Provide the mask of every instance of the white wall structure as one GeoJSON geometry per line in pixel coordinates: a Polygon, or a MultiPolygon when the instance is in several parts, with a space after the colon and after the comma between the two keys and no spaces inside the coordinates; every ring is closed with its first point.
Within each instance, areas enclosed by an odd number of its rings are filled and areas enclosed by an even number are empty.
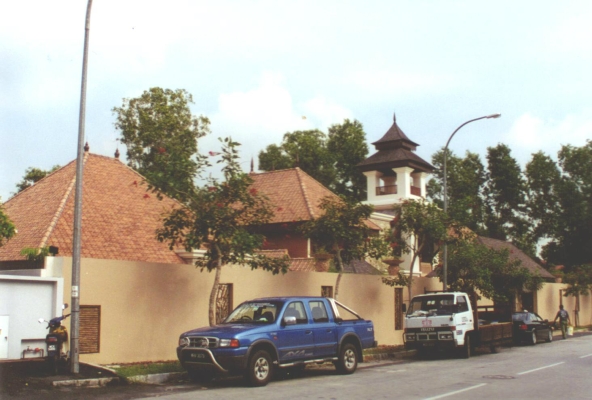
{"type": "MultiPolygon", "coordinates": [[[[48,332],[46,328],[47,324],[40,324],[37,319],[42,318],[48,320],[60,314],[63,296],[64,284],[63,278],[57,277],[18,275],[7,274],[5,270],[0,277],[0,341],[0,358],[17,359],[23,357],[23,350],[39,348],[45,350],[45,337],[48,332]]],[[[25,352],[25,357],[41,357],[41,352],[25,352]]],[[[30,269],[27,273],[33,273],[30,269]]]]}

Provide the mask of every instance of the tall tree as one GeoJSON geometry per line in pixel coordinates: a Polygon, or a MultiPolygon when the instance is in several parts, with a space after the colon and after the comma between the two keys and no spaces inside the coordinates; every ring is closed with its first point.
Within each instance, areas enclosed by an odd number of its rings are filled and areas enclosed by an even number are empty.
{"type": "Polygon", "coordinates": [[[335,173],[336,177],[334,187],[336,193],[347,197],[354,200],[361,201],[366,199],[366,177],[358,170],[356,166],[367,158],[368,152],[368,147],[366,143],[366,135],[360,122],[356,120],[345,119],[343,123],[332,125],[328,130],[328,134],[327,149],[334,159],[335,173]]]}
{"type": "MultiPolygon", "coordinates": [[[[450,218],[478,233],[483,233],[485,229],[484,220],[485,216],[484,189],[487,180],[485,169],[478,154],[467,152],[464,158],[459,158],[448,150],[447,161],[448,212],[450,218]]],[[[444,155],[443,150],[432,155],[432,163],[437,169],[428,186],[428,197],[434,201],[437,205],[443,208],[443,169],[444,155]]]]}
{"type": "Polygon", "coordinates": [[[561,173],[555,161],[540,151],[532,155],[531,160],[526,164],[525,172],[528,194],[528,215],[533,225],[532,234],[532,241],[537,242],[541,239],[551,239],[561,223],[560,215],[561,211],[560,198],[561,194],[561,173]]]}
{"type": "Polygon", "coordinates": [[[592,263],[592,173],[592,141],[588,140],[585,146],[577,147],[568,145],[562,147],[558,154],[558,163],[561,170],[561,177],[554,187],[558,198],[558,206],[553,210],[557,215],[554,221],[555,225],[550,228],[551,241],[543,247],[543,253],[546,259],[553,264],[564,264],[568,273],[571,267],[592,263]]]}
{"type": "Polygon", "coordinates": [[[373,206],[359,203],[346,198],[347,197],[336,198],[328,196],[322,199],[319,205],[324,214],[305,223],[300,228],[304,235],[312,240],[315,245],[333,256],[338,274],[335,287],[334,298],[338,298],[339,286],[345,265],[354,260],[362,260],[368,257],[375,259],[379,259],[385,256],[388,250],[386,243],[380,237],[371,235],[371,231],[365,223],[373,211],[373,206]]]}
{"type": "Polygon", "coordinates": [[[61,167],[58,165],[54,165],[50,170],[45,170],[33,167],[27,168],[21,182],[17,183],[17,193],[31,186],[51,173],[55,171],[61,167]]]}
{"type": "Polygon", "coordinates": [[[192,95],[183,89],[173,90],[154,87],[142,93],[141,97],[124,99],[122,107],[114,107],[113,111],[116,116],[115,127],[121,131],[122,136],[120,140],[127,148],[128,165],[136,170],[146,178],[150,189],[163,192],[176,199],[181,199],[193,190],[195,177],[200,169],[201,160],[198,154],[197,139],[209,133],[209,119],[203,116],[195,117],[191,112],[189,104],[193,103],[192,95]]]}
{"type": "Polygon", "coordinates": [[[362,125],[359,121],[346,119],[343,123],[332,125],[329,129],[328,135],[318,130],[297,131],[285,134],[280,145],[272,144],[259,153],[259,168],[266,171],[296,167],[297,166],[327,187],[336,193],[358,201],[364,199],[365,187],[365,177],[356,169],[356,165],[367,157],[368,150],[362,125]]]}
{"type": "Polygon", "coordinates": [[[290,168],[295,167],[299,167],[324,185],[330,188],[335,179],[335,170],[333,164],[333,159],[327,148],[327,138],[325,134],[318,130],[308,130],[306,131],[295,131],[284,135],[282,144],[280,146],[270,145],[265,151],[261,151],[259,155],[259,168],[266,171],[286,167],[290,168]]]}
{"type": "Polygon", "coordinates": [[[526,201],[526,183],[519,165],[516,160],[512,157],[510,148],[502,143],[495,147],[489,147],[487,157],[488,162],[487,185],[485,190],[488,214],[486,220],[488,236],[494,238],[502,240],[509,240],[530,255],[534,255],[534,244],[531,240],[530,231],[531,227],[527,216],[526,201]]]}
{"type": "Polygon", "coordinates": [[[258,268],[269,271],[275,274],[287,272],[289,264],[288,258],[269,258],[256,252],[263,247],[264,237],[260,234],[254,233],[252,229],[268,222],[274,213],[267,198],[251,186],[253,182],[249,175],[243,172],[238,161],[237,143],[226,137],[223,141],[223,147],[218,163],[222,163],[223,180],[209,178],[206,185],[197,189],[185,199],[186,207],[176,209],[165,217],[163,227],[157,231],[157,236],[160,241],[167,242],[171,248],[182,246],[187,250],[205,248],[205,256],[196,261],[196,266],[204,270],[215,271],[215,278],[210,295],[209,312],[209,325],[216,325],[216,295],[219,287],[221,270],[226,264],[247,265],[254,269],[258,268]]]}
{"type": "MultiPolygon", "coordinates": [[[[449,218],[444,211],[435,204],[422,199],[423,200],[406,200],[394,206],[396,216],[391,225],[395,232],[394,237],[400,237],[398,244],[402,253],[411,255],[409,278],[407,284],[409,298],[412,297],[413,276],[414,272],[414,265],[429,244],[441,244],[445,242],[449,242],[463,234],[456,224],[451,223],[449,218]],[[449,230],[453,230],[452,231],[453,235],[449,235],[449,230]]],[[[435,251],[430,254],[432,260],[437,254],[435,251]]],[[[383,282],[390,285],[389,279],[385,278],[383,282]]]]}
{"type": "Polygon", "coordinates": [[[0,248],[10,239],[16,234],[16,229],[14,225],[8,216],[4,211],[1,200],[0,203],[0,248]]]}

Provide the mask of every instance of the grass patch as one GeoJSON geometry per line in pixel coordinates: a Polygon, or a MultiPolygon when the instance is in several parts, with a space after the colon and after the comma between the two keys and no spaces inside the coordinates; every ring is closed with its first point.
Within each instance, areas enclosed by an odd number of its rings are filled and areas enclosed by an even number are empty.
{"type": "Polygon", "coordinates": [[[161,362],[155,362],[137,363],[114,365],[108,367],[116,371],[118,375],[127,378],[134,376],[175,372],[185,372],[178,361],[165,361],[161,362]]]}
{"type": "Polygon", "coordinates": [[[404,350],[404,345],[393,345],[391,346],[383,345],[377,347],[366,349],[363,352],[364,355],[370,355],[377,354],[390,353],[404,350]]]}

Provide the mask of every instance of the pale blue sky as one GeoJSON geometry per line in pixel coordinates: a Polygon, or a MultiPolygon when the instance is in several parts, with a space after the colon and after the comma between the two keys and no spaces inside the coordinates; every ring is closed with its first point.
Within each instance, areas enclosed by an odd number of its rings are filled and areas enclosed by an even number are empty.
{"type": "MultiPolygon", "coordinates": [[[[359,120],[364,126],[369,143],[378,139],[389,129],[395,111],[400,128],[419,145],[418,154],[426,160],[445,143],[452,131],[466,120],[493,113],[502,113],[502,119],[477,121],[457,133],[450,148],[461,156],[467,149],[484,155],[487,147],[507,143],[518,160],[524,164],[533,152],[543,150],[554,157],[561,144],[583,145],[592,135],[592,1],[327,1],[211,1],[95,0],[92,11],[88,79],[86,137],[93,153],[112,156],[117,146],[112,107],[121,105],[123,97],[136,97],[149,87],[184,88],[194,95],[193,113],[210,117],[212,134],[198,143],[203,151],[218,150],[217,138],[230,135],[243,144],[241,152],[248,170],[250,158],[271,143],[279,144],[284,133],[299,129],[322,129],[347,118],[359,120]]],[[[86,0],[40,1],[0,1],[0,197],[6,202],[27,167],[49,168],[56,164],[64,165],[76,157],[82,54],[86,0]]]]}

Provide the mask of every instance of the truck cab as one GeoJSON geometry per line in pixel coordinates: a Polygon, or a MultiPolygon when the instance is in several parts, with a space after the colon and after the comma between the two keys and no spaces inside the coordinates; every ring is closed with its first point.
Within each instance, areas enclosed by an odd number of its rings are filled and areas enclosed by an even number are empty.
{"type": "Polygon", "coordinates": [[[414,349],[420,352],[426,352],[430,349],[439,349],[463,347],[470,332],[475,331],[475,323],[472,308],[467,294],[462,292],[448,292],[419,295],[414,297],[411,301],[405,317],[404,341],[406,349],[414,349]]]}

